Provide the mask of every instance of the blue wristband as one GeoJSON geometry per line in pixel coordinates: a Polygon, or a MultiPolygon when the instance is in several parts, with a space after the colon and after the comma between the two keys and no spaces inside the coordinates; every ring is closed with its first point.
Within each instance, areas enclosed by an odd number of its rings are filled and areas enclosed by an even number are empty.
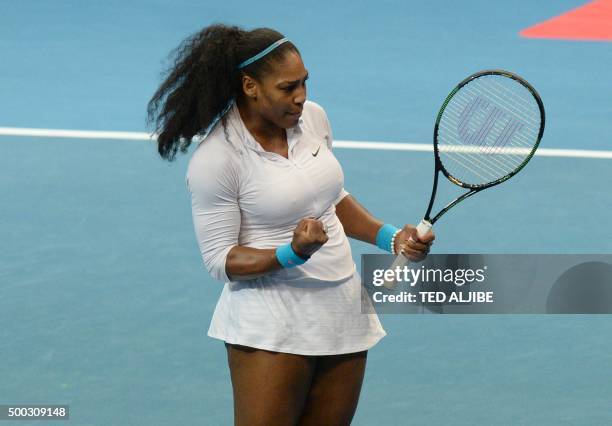
{"type": "Polygon", "coordinates": [[[400,230],[394,226],[389,224],[384,224],[377,233],[376,238],[376,245],[381,249],[392,253],[393,249],[391,246],[393,238],[396,232],[400,230]]]}
{"type": "Polygon", "coordinates": [[[292,248],[291,243],[286,244],[278,247],[275,253],[278,260],[281,265],[286,268],[294,267],[303,264],[309,259],[305,259],[297,255],[292,248]]]}

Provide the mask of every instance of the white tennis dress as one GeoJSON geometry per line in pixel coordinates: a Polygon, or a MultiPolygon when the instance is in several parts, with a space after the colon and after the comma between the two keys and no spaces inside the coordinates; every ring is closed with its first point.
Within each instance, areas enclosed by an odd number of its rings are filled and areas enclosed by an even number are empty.
{"type": "Polygon", "coordinates": [[[386,335],[376,314],[362,314],[361,283],[343,227],[335,213],[335,206],[347,193],[343,187],[344,178],[341,167],[332,152],[332,135],[325,111],[316,103],[307,101],[298,124],[287,131],[288,159],[278,154],[265,151],[246,128],[235,103],[226,115],[227,129],[219,122],[196,149],[189,163],[186,180],[191,195],[194,226],[203,261],[213,278],[225,283],[207,334],[230,343],[274,351],[306,355],[324,355],[350,353],[369,349],[386,335]],[[319,218],[328,228],[329,240],[303,265],[276,271],[255,279],[243,281],[230,281],[225,271],[225,263],[229,250],[236,245],[265,249],[271,249],[290,242],[298,222],[305,217],[319,218]]]}

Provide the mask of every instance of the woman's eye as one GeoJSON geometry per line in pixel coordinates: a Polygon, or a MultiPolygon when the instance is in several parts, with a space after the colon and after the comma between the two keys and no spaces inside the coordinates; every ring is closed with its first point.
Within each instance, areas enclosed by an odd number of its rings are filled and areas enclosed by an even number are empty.
{"type": "MultiPolygon", "coordinates": [[[[290,92],[294,90],[295,90],[298,85],[296,84],[282,88],[282,90],[287,91],[285,92],[290,92]]],[[[308,80],[308,78],[306,78],[303,83],[305,87],[306,83],[306,80],[308,80]]]]}

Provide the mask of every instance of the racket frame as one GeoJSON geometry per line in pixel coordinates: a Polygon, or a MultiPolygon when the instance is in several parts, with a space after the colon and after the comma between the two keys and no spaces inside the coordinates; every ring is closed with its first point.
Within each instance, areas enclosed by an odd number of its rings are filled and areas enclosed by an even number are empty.
{"type": "Polygon", "coordinates": [[[545,125],[545,112],[543,103],[540,96],[533,86],[524,79],[516,74],[508,71],[497,69],[485,70],[473,74],[460,82],[446,98],[442,105],[437,116],[434,128],[434,157],[435,161],[434,178],[431,197],[424,219],[427,222],[432,225],[449,210],[458,203],[482,190],[499,184],[509,179],[523,169],[534,155],[542,139],[545,125]],[[484,184],[468,184],[461,181],[449,173],[444,166],[440,158],[438,150],[438,135],[439,125],[445,110],[450,101],[460,89],[476,79],[488,75],[500,75],[511,78],[521,84],[529,91],[536,101],[539,107],[541,123],[537,139],[531,151],[521,164],[510,173],[494,181],[484,184]],[[440,171],[445,175],[447,179],[456,185],[463,188],[469,189],[470,191],[456,198],[449,203],[432,218],[430,218],[431,213],[435,199],[440,171]]]}

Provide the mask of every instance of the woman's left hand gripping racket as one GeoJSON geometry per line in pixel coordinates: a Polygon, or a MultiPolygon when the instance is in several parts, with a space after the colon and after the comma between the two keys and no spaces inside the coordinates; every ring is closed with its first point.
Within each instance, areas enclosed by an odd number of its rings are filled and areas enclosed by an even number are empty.
{"type": "MultiPolygon", "coordinates": [[[[416,228],[417,236],[423,237],[443,214],[463,200],[483,190],[504,182],[522,170],[533,156],[543,135],[545,122],[544,106],[538,93],[527,81],[513,73],[501,70],[489,70],[475,73],[458,84],[445,100],[437,116],[434,131],[434,147],[435,167],[433,187],[430,201],[424,218],[416,228]],[[430,216],[436,194],[439,172],[443,173],[449,181],[469,191],[450,202],[432,218],[430,216]]],[[[401,268],[409,263],[409,259],[400,252],[390,269],[401,268]]],[[[395,288],[395,281],[388,281],[383,285],[390,289],[395,288]]]]}

